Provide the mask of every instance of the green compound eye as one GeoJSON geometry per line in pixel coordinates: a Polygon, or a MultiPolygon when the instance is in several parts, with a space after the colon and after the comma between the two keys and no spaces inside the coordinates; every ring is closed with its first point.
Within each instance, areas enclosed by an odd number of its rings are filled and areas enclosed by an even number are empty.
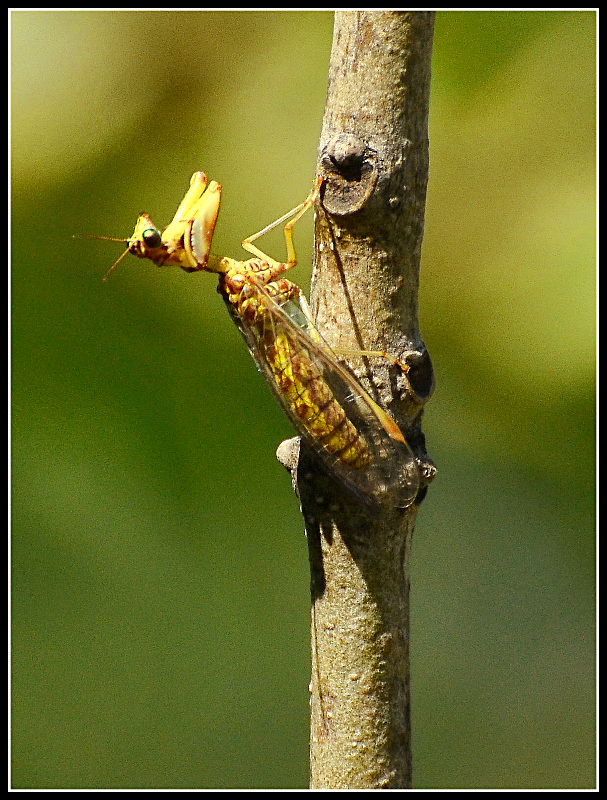
{"type": "Polygon", "coordinates": [[[146,230],[142,234],[142,238],[144,243],[148,248],[153,249],[157,249],[162,244],[161,236],[160,232],[155,229],[151,228],[146,230]]]}

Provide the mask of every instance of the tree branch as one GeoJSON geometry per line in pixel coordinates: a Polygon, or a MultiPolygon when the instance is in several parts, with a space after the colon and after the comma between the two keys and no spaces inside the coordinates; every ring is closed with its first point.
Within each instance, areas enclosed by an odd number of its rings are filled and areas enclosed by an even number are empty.
{"type": "Polygon", "coordinates": [[[427,126],[433,20],[432,12],[336,11],[327,103],[320,145],[320,172],[325,175],[324,192],[316,223],[316,255],[311,302],[319,330],[335,349],[387,350],[399,356],[409,366],[408,373],[376,359],[367,359],[359,379],[378,402],[390,409],[418,458],[422,488],[415,503],[404,511],[388,507],[371,513],[320,471],[312,455],[302,445],[299,461],[298,484],[308,537],[312,580],[311,789],[410,788],[411,782],[408,577],[407,560],[417,510],[434,469],[426,457],[420,419],[433,387],[432,367],[418,328],[417,298],[428,166],[427,126]]]}

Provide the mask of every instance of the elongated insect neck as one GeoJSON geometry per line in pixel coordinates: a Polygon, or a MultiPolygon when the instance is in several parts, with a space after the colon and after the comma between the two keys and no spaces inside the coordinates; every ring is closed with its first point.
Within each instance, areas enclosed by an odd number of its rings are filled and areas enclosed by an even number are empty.
{"type": "Polygon", "coordinates": [[[231,267],[233,260],[227,257],[223,257],[209,254],[207,262],[204,268],[207,271],[216,273],[225,274],[231,267]]]}

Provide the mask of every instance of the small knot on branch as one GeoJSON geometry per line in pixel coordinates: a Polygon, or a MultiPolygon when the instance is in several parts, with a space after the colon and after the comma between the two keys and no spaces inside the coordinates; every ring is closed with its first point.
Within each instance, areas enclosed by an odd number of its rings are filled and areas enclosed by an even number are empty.
{"type": "Polygon", "coordinates": [[[359,211],[366,203],[374,190],[377,180],[376,152],[357,136],[347,133],[342,133],[330,140],[324,149],[321,158],[321,167],[325,180],[325,189],[323,199],[323,206],[329,213],[340,216],[345,216],[359,211]]]}

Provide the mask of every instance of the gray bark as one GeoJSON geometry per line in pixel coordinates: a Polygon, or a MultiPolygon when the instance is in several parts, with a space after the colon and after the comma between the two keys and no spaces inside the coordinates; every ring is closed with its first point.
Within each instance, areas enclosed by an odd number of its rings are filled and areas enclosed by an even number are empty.
{"type": "Polygon", "coordinates": [[[319,331],[333,347],[341,349],[387,350],[408,363],[408,372],[376,358],[349,361],[368,392],[393,415],[417,456],[422,488],[416,502],[405,510],[386,507],[371,512],[319,471],[312,454],[302,444],[297,480],[309,543],[312,580],[311,789],[411,788],[411,746],[409,672],[409,595],[408,556],[417,509],[435,469],[426,457],[420,422],[424,404],[433,390],[432,367],[419,331],[417,301],[428,165],[428,113],[431,54],[434,14],[430,12],[336,11],[326,108],[320,144],[320,173],[325,175],[322,200],[316,216],[316,255],[311,303],[319,331]]]}

